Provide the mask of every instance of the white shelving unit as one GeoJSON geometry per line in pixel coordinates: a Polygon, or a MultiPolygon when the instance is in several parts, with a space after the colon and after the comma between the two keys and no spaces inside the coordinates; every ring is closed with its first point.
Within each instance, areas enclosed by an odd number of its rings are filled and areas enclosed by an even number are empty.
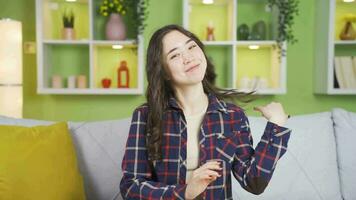
{"type": "Polygon", "coordinates": [[[339,95],[356,95],[356,88],[339,88],[334,87],[335,76],[336,76],[334,69],[334,58],[338,56],[356,56],[356,40],[340,40],[339,37],[340,29],[344,24],[340,24],[343,15],[349,13],[356,13],[356,2],[347,3],[340,0],[316,0],[316,6],[318,7],[316,15],[316,35],[316,55],[314,77],[314,92],[318,94],[339,95]],[[348,48],[346,51],[342,50],[342,52],[337,49],[348,48]]]}
{"type": "MultiPolygon", "coordinates": [[[[37,45],[37,92],[40,94],[79,94],[116,95],[136,95],[143,94],[143,90],[144,47],[144,43],[142,35],[137,36],[137,39],[130,39],[123,41],[110,41],[95,36],[94,31],[97,31],[94,26],[97,8],[96,7],[97,0],[79,0],[75,2],[67,2],[64,0],[36,0],[36,23],[37,45]],[[64,48],[71,52],[74,51],[78,56],[74,55],[70,58],[74,59],[79,58],[72,62],[89,65],[79,70],[85,71],[87,80],[87,88],[52,88],[50,79],[53,74],[52,70],[56,67],[69,67],[67,66],[61,66],[57,61],[65,61],[65,56],[58,55],[67,50],[57,50],[64,48]],[[63,6],[70,7],[70,3],[77,4],[76,8],[81,11],[75,18],[75,25],[78,36],[76,40],[65,40],[58,37],[58,25],[53,27],[53,22],[62,23],[59,13],[63,6]],[[101,88],[99,81],[103,77],[99,77],[98,73],[101,68],[101,62],[107,58],[98,58],[104,54],[99,52],[102,50],[108,52],[112,55],[110,59],[117,59],[116,65],[110,65],[111,71],[112,82],[110,88],[101,88]],[[127,61],[130,72],[131,82],[133,79],[133,84],[128,88],[115,88],[115,83],[116,71],[113,71],[119,66],[120,60],[125,60],[124,55],[131,54],[127,61]],[[113,45],[122,45],[124,50],[116,52],[110,47],[113,45]],[[84,26],[88,30],[83,30],[84,26]],[[123,53],[125,50],[130,52],[123,53]]],[[[66,84],[68,74],[63,74],[62,82],[65,87],[66,84]]],[[[75,76],[80,74],[71,74],[75,76]]]]}
{"type": "MultiPolygon", "coordinates": [[[[226,49],[227,53],[227,63],[223,63],[227,66],[215,66],[215,68],[221,67],[226,68],[224,78],[227,80],[224,88],[233,89],[237,89],[247,92],[251,90],[245,88],[243,89],[239,87],[238,79],[239,73],[243,74],[244,67],[239,65],[240,60],[245,63],[251,62],[253,63],[259,57],[258,50],[248,50],[251,45],[258,46],[263,51],[270,52],[270,57],[265,59],[267,63],[262,67],[268,68],[269,72],[269,77],[265,77],[268,81],[268,86],[257,90],[257,94],[264,94],[269,95],[286,93],[286,56],[279,56],[275,40],[237,40],[237,27],[239,19],[238,18],[238,4],[244,0],[215,0],[213,4],[207,5],[203,4],[202,0],[183,0],[183,26],[198,36],[202,41],[206,48],[210,49],[215,48],[226,49]],[[215,41],[206,41],[203,37],[204,34],[203,27],[207,27],[208,21],[212,21],[217,31],[224,29],[223,34],[219,33],[219,39],[217,36],[215,41]],[[200,13],[199,12],[203,13],[203,18],[201,22],[193,21],[200,13]],[[239,58],[240,54],[241,56],[246,55],[246,51],[256,51],[256,53],[247,53],[248,55],[254,55],[247,58],[243,57],[243,59],[239,58]],[[214,13],[217,15],[223,15],[224,20],[216,19],[219,17],[214,17],[214,13]],[[208,10],[211,12],[204,12],[208,10]]],[[[251,1],[247,3],[265,3],[268,1],[251,1]]],[[[283,48],[287,50],[287,46],[284,42],[283,48]]],[[[277,34],[274,32],[270,34],[277,34]]]]}

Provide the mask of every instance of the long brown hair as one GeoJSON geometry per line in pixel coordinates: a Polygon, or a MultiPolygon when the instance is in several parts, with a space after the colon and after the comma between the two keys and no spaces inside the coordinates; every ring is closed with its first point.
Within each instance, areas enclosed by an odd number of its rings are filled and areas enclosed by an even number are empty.
{"type": "Polygon", "coordinates": [[[178,31],[190,38],[201,48],[205,56],[207,63],[207,67],[205,75],[202,81],[204,92],[208,94],[211,93],[215,95],[218,99],[225,99],[236,102],[237,101],[247,103],[257,98],[257,96],[253,97],[251,96],[255,91],[247,93],[242,92],[232,89],[223,89],[215,86],[215,80],[217,76],[214,69],[214,65],[208,59],[205,52],[203,43],[192,33],[177,25],[166,25],[155,32],[151,37],[147,51],[146,72],[148,84],[146,94],[148,109],[148,114],[146,139],[146,143],[148,151],[148,158],[150,161],[162,159],[161,150],[161,142],[163,133],[162,122],[165,110],[167,110],[170,97],[174,97],[174,91],[171,82],[167,79],[168,74],[165,70],[163,56],[163,39],[166,34],[174,30],[178,31]]]}

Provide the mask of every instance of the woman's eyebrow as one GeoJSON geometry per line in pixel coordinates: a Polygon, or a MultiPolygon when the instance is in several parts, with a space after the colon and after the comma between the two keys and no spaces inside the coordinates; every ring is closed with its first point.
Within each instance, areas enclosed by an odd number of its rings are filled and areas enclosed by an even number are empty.
{"type": "MultiPolygon", "coordinates": [[[[176,47],[172,49],[167,53],[167,56],[172,52],[178,48],[176,47]]],[[[194,40],[190,38],[191,39],[189,39],[184,43],[187,44],[192,41],[194,40]]]]}

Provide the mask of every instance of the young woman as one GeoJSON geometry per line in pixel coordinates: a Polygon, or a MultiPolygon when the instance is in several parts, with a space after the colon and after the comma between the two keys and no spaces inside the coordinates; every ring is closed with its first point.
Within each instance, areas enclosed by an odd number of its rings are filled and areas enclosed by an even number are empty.
{"type": "Polygon", "coordinates": [[[122,165],[123,177],[120,184],[121,195],[126,199],[206,199],[211,200],[232,199],[231,179],[233,175],[244,189],[254,194],[262,193],[270,180],[279,159],[285,153],[291,130],[283,126],[288,118],[280,103],[273,102],[265,106],[254,107],[268,120],[263,136],[257,147],[253,149],[252,138],[248,120],[242,108],[232,103],[227,103],[223,99],[239,98],[246,94],[230,90],[219,89],[213,85],[216,76],[212,63],[207,59],[202,42],[193,34],[177,25],[168,25],[157,30],[150,40],[147,52],[147,103],[140,106],[134,111],[122,165]]]}

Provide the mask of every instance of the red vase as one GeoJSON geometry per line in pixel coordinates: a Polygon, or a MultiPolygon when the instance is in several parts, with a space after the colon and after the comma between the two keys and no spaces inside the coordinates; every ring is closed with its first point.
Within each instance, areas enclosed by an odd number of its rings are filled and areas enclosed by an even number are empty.
{"type": "Polygon", "coordinates": [[[127,66],[127,62],[125,61],[121,61],[120,65],[117,72],[118,72],[118,88],[129,88],[129,82],[130,78],[129,74],[129,70],[127,66]]]}

